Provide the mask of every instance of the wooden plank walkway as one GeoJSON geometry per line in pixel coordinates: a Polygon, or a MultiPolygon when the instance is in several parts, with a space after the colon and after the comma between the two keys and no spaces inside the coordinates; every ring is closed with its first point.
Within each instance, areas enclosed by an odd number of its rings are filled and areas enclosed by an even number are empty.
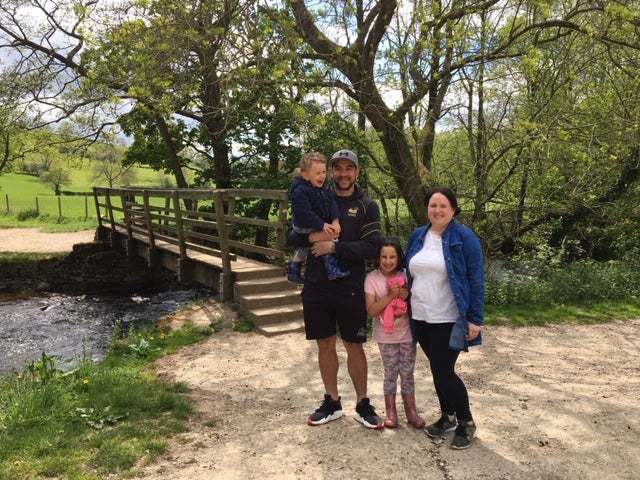
{"type": "Polygon", "coordinates": [[[128,255],[144,257],[150,267],[160,266],[177,273],[180,281],[187,284],[196,282],[213,289],[220,294],[223,301],[235,303],[243,316],[251,320],[258,331],[268,335],[303,330],[302,309],[297,285],[286,280],[284,268],[284,237],[286,225],[287,195],[286,191],[232,190],[219,191],[183,189],[176,190],[102,189],[95,188],[94,193],[99,220],[97,239],[125,249],[128,255]],[[280,213],[276,221],[243,217],[236,214],[236,199],[249,197],[255,201],[276,202],[280,213]],[[274,231],[275,243],[273,247],[260,246],[233,238],[234,229],[239,225],[265,229],[274,231]],[[237,253],[243,251],[264,257],[270,261],[259,261],[237,253]],[[204,211],[197,209],[197,203],[206,199],[212,204],[204,211]]]}

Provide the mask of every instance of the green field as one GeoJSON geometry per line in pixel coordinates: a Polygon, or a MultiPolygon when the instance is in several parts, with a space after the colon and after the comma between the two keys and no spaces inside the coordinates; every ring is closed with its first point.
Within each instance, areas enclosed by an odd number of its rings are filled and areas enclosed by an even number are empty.
{"type": "MultiPolygon", "coordinates": [[[[0,213],[16,214],[29,210],[38,210],[40,214],[44,216],[74,218],[97,218],[94,202],[92,196],[66,194],[61,196],[56,196],[52,188],[40,182],[38,178],[33,176],[14,173],[0,174],[0,213]]],[[[81,193],[92,193],[92,186],[108,186],[105,184],[94,184],[90,179],[91,167],[70,170],[71,184],[62,186],[63,192],[81,193]]],[[[166,178],[163,174],[147,169],[137,168],[136,173],[136,187],[156,187],[166,182],[166,178]]]]}

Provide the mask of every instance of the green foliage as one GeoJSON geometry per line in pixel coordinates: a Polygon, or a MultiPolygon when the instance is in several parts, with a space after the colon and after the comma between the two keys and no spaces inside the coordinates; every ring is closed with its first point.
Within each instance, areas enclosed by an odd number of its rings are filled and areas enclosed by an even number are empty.
{"type": "Polygon", "coordinates": [[[68,185],[70,182],[70,177],[69,172],[59,167],[55,167],[41,173],[39,177],[41,182],[51,187],[54,191],[56,195],[60,195],[62,185],[68,185]]]}
{"type": "Polygon", "coordinates": [[[152,356],[155,352],[159,352],[161,349],[158,347],[154,347],[152,342],[140,337],[137,343],[131,344],[129,345],[129,349],[132,351],[134,356],[145,358],[152,356]]]}
{"type": "Polygon", "coordinates": [[[139,461],[151,461],[166,451],[169,437],[186,430],[186,423],[193,406],[183,395],[189,389],[184,383],[168,384],[160,381],[148,366],[152,358],[173,351],[183,345],[201,340],[211,334],[212,330],[186,327],[176,332],[149,327],[138,331],[131,331],[121,340],[118,326],[111,346],[104,361],[97,363],[91,362],[91,355],[86,351],[72,362],[68,360],[62,361],[43,352],[40,360],[26,363],[23,371],[0,379],[0,478],[70,478],[87,479],[118,475],[129,476],[139,461]],[[69,363],[76,365],[69,369],[69,363]]]}
{"type": "Polygon", "coordinates": [[[583,259],[568,263],[555,262],[553,258],[542,255],[527,261],[523,259],[506,266],[491,265],[487,270],[486,283],[486,304],[495,306],[518,305],[536,306],[541,305],[582,305],[586,303],[593,303],[611,301],[632,301],[640,297],[640,256],[633,253],[626,255],[623,259],[600,262],[590,259],[583,259]]]}
{"type": "Polygon", "coordinates": [[[239,317],[233,326],[233,330],[237,332],[246,333],[250,332],[253,330],[253,326],[252,322],[248,319],[243,317],[239,317]]]}
{"type": "Polygon", "coordinates": [[[87,425],[95,429],[99,430],[103,429],[105,425],[113,425],[119,421],[127,417],[127,414],[112,414],[110,411],[112,406],[107,406],[101,409],[90,407],[80,408],[82,407],[76,407],[75,412],[87,425]]]}
{"type": "Polygon", "coordinates": [[[63,374],[63,371],[59,368],[60,360],[55,357],[49,356],[43,351],[41,352],[41,360],[28,362],[25,368],[25,373],[29,373],[32,378],[43,383],[43,384],[49,382],[50,380],[63,374]]]}
{"type": "MultiPolygon", "coordinates": [[[[226,2],[202,2],[198,8],[162,0],[139,3],[134,16],[121,15],[120,5],[108,4],[101,12],[113,20],[95,29],[96,17],[84,8],[52,9],[46,4],[33,6],[40,14],[16,16],[10,3],[0,8],[6,30],[26,33],[5,42],[19,61],[7,63],[2,73],[0,133],[1,170],[36,175],[59,168],[91,172],[86,163],[109,142],[73,143],[70,125],[95,128],[92,139],[111,136],[113,123],[133,138],[125,163],[152,166],[155,170],[193,173],[185,183],[204,186],[285,188],[300,152],[312,149],[329,153],[347,146],[358,152],[365,167],[360,183],[384,207],[386,231],[402,233],[406,216],[394,214],[406,207],[408,223],[427,221],[420,200],[427,185],[439,183],[454,187],[468,207],[467,217],[493,252],[511,254],[532,245],[578,241],[584,254],[596,258],[619,258],[619,251],[607,247],[628,237],[638,226],[637,195],[623,195],[637,188],[638,95],[637,91],[638,39],[635,33],[638,6],[610,6],[611,2],[596,2],[591,9],[574,10],[561,3],[535,2],[531,11],[516,11],[508,1],[492,5],[490,16],[483,2],[473,2],[458,12],[451,2],[441,8],[393,2],[383,9],[375,2],[335,9],[328,1],[294,7],[276,2],[261,8],[228,9],[226,2]],[[61,28],[66,20],[77,26],[72,33],[61,28]],[[37,129],[39,119],[59,127],[37,129]],[[630,212],[624,221],[617,221],[616,212],[630,212]],[[123,98],[131,108],[121,115],[123,98]],[[46,101],[47,115],[42,115],[41,101],[46,101]],[[35,67],[28,58],[42,59],[35,67]]],[[[155,185],[170,185],[166,177],[155,185]]]]}
{"type": "MultiPolygon", "coordinates": [[[[133,141],[127,148],[124,154],[123,165],[130,166],[147,166],[155,171],[159,171],[169,174],[172,167],[168,164],[166,147],[154,122],[153,117],[142,109],[137,109],[128,113],[121,118],[121,123],[124,133],[133,137],[133,141]]],[[[171,137],[177,151],[181,151],[187,146],[189,137],[194,134],[194,128],[188,128],[183,121],[168,121],[167,123],[171,137]]],[[[189,165],[187,157],[179,157],[182,167],[189,165]]]]}
{"type": "Polygon", "coordinates": [[[40,214],[39,214],[38,210],[34,209],[29,209],[21,211],[16,215],[17,220],[21,222],[39,217],[40,214]]]}

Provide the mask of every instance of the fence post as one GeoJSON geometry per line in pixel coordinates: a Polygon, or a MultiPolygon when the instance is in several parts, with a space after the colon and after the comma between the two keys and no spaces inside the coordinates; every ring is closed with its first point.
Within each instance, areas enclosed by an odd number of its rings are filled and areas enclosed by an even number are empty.
{"type": "Polygon", "coordinates": [[[6,213],[8,214],[10,211],[9,199],[9,195],[7,193],[6,196],[6,213]]]}
{"type": "Polygon", "coordinates": [[[62,211],[61,200],[61,196],[59,196],[57,197],[58,203],[57,201],[58,205],[59,219],[62,218],[62,211]]]}

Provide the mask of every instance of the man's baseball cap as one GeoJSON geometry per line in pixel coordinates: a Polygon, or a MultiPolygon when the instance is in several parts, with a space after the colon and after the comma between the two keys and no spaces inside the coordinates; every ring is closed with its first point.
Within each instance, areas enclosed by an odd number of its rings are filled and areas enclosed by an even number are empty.
{"type": "Polygon", "coordinates": [[[338,150],[332,157],[330,161],[330,167],[332,167],[337,160],[341,159],[345,159],[350,161],[357,167],[359,167],[358,157],[355,153],[349,150],[338,150]]]}

